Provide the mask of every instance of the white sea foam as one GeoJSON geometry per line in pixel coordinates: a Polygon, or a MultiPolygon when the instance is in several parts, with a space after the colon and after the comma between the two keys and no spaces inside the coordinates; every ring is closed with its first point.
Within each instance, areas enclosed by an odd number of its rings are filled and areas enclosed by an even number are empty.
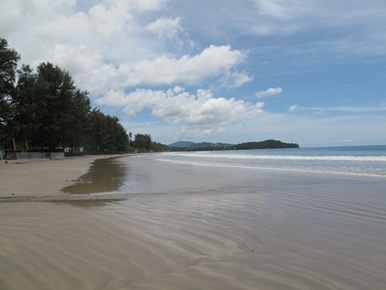
{"type": "Polygon", "coordinates": [[[295,160],[304,161],[347,161],[370,162],[386,162],[386,156],[362,156],[326,155],[322,156],[300,155],[258,155],[236,154],[215,154],[207,152],[206,153],[200,152],[195,153],[166,153],[167,155],[174,156],[186,157],[205,158],[239,159],[260,160],[288,160],[297,161],[295,160]]]}
{"type": "Polygon", "coordinates": [[[241,150],[194,152],[170,152],[159,155],[157,159],[170,162],[213,167],[234,168],[259,169],[282,171],[301,172],[307,172],[350,175],[386,177],[386,146],[358,146],[354,147],[318,148],[267,150],[241,150]]]}
{"type": "Polygon", "coordinates": [[[358,170],[355,168],[346,168],[348,167],[340,168],[323,167],[307,166],[306,165],[300,166],[293,166],[289,165],[277,166],[267,165],[247,164],[233,163],[211,162],[204,162],[188,160],[180,160],[163,158],[158,161],[173,163],[178,164],[183,164],[197,166],[217,167],[224,168],[254,169],[255,170],[265,170],[287,172],[293,172],[316,173],[322,174],[345,175],[353,176],[374,177],[379,177],[386,178],[386,173],[377,170],[369,171],[358,170]]]}

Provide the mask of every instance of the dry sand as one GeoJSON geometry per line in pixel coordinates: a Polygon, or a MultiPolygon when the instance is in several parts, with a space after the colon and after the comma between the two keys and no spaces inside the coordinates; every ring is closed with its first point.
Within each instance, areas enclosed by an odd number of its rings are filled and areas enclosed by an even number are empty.
{"type": "MultiPolygon", "coordinates": [[[[95,200],[95,196],[85,195],[82,201],[70,194],[61,192],[61,188],[71,184],[87,171],[90,164],[97,156],[71,159],[24,162],[11,162],[0,165],[0,290],[27,289],[217,289],[385,289],[386,255],[386,223],[384,181],[375,186],[373,181],[364,181],[294,177],[288,177],[274,186],[251,190],[247,188],[224,188],[213,187],[209,190],[151,194],[125,195],[126,201],[117,201],[114,195],[104,194],[104,200],[95,200]],[[347,181],[354,182],[349,187],[347,181]]],[[[135,159],[135,169],[142,167],[153,175],[157,172],[169,176],[167,167],[155,165],[151,170],[152,162],[135,159]]],[[[189,167],[169,168],[180,179],[193,174],[189,167]]],[[[130,173],[144,179],[132,167],[130,173]]]]}
{"type": "Polygon", "coordinates": [[[32,160],[19,160],[1,161],[0,166],[0,197],[9,197],[13,196],[18,197],[57,195],[62,194],[61,189],[65,186],[74,182],[82,175],[88,171],[92,162],[97,159],[106,156],[89,156],[48,160],[50,159],[32,160]]]}

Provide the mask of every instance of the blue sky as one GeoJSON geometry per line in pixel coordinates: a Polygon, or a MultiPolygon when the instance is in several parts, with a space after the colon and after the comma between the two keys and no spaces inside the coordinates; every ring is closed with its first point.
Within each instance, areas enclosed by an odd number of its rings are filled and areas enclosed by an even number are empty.
{"type": "Polygon", "coordinates": [[[22,56],[21,62],[35,66],[44,61],[50,61],[69,71],[80,88],[89,91],[92,104],[108,114],[117,115],[128,132],[150,134],[153,140],[167,144],[180,140],[223,142],[235,143],[273,139],[299,143],[302,147],[349,145],[386,144],[386,2],[382,0],[239,0],[198,0],[194,1],[174,0],[102,0],[96,1],[56,0],[2,0],[0,4],[0,33],[22,56]]]}

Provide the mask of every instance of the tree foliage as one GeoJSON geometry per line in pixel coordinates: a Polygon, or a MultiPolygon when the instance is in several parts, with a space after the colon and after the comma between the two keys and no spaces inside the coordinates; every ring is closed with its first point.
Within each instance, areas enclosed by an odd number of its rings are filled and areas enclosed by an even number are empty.
{"type": "Polygon", "coordinates": [[[270,139],[265,141],[257,142],[250,142],[242,143],[232,146],[232,148],[230,149],[237,150],[260,149],[268,149],[289,148],[299,148],[299,145],[295,143],[286,143],[278,140],[274,140],[270,139]]]}
{"type": "Polygon", "coordinates": [[[106,115],[95,108],[90,114],[89,119],[89,129],[88,142],[89,150],[96,152],[103,152],[107,151],[112,152],[126,152],[129,148],[129,141],[128,136],[125,130],[119,122],[119,118],[106,115]]]}
{"type": "Polygon", "coordinates": [[[0,37],[0,141],[5,141],[3,140],[10,136],[10,132],[7,131],[7,122],[12,116],[11,108],[10,103],[10,99],[14,92],[15,87],[14,86],[16,75],[17,62],[20,60],[20,56],[15,50],[8,47],[8,42],[4,39],[0,37]]]}
{"type": "Polygon", "coordinates": [[[152,143],[151,136],[147,134],[136,134],[135,136],[134,143],[134,147],[143,152],[147,152],[151,150],[152,143]]]}
{"type": "Polygon", "coordinates": [[[0,37],[0,147],[10,148],[11,140],[18,144],[23,144],[23,150],[48,150],[53,151],[59,148],[70,148],[74,151],[81,147],[94,152],[126,152],[129,147],[129,138],[125,130],[119,122],[118,118],[106,115],[96,109],[91,110],[88,92],[77,89],[70,73],[49,62],[43,62],[37,67],[36,72],[28,65],[23,65],[17,71],[17,63],[20,57],[15,50],[8,48],[8,42],[0,37]]]}

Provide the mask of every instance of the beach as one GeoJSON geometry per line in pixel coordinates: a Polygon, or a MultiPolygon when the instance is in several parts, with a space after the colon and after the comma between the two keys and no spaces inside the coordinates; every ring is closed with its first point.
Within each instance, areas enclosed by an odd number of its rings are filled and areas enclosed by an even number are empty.
{"type": "Polygon", "coordinates": [[[56,159],[26,160],[12,160],[6,161],[2,160],[0,163],[0,181],[1,185],[0,198],[13,197],[37,197],[63,195],[62,188],[68,184],[74,183],[77,179],[88,171],[92,162],[99,158],[102,158],[106,156],[88,156],[73,158],[56,159]]]}
{"type": "Polygon", "coordinates": [[[379,178],[280,171],[198,166],[186,164],[159,162],[145,155],[118,158],[88,157],[52,160],[0,163],[0,289],[249,289],[385,289],[386,285],[386,213],[385,178],[379,178]]]}

